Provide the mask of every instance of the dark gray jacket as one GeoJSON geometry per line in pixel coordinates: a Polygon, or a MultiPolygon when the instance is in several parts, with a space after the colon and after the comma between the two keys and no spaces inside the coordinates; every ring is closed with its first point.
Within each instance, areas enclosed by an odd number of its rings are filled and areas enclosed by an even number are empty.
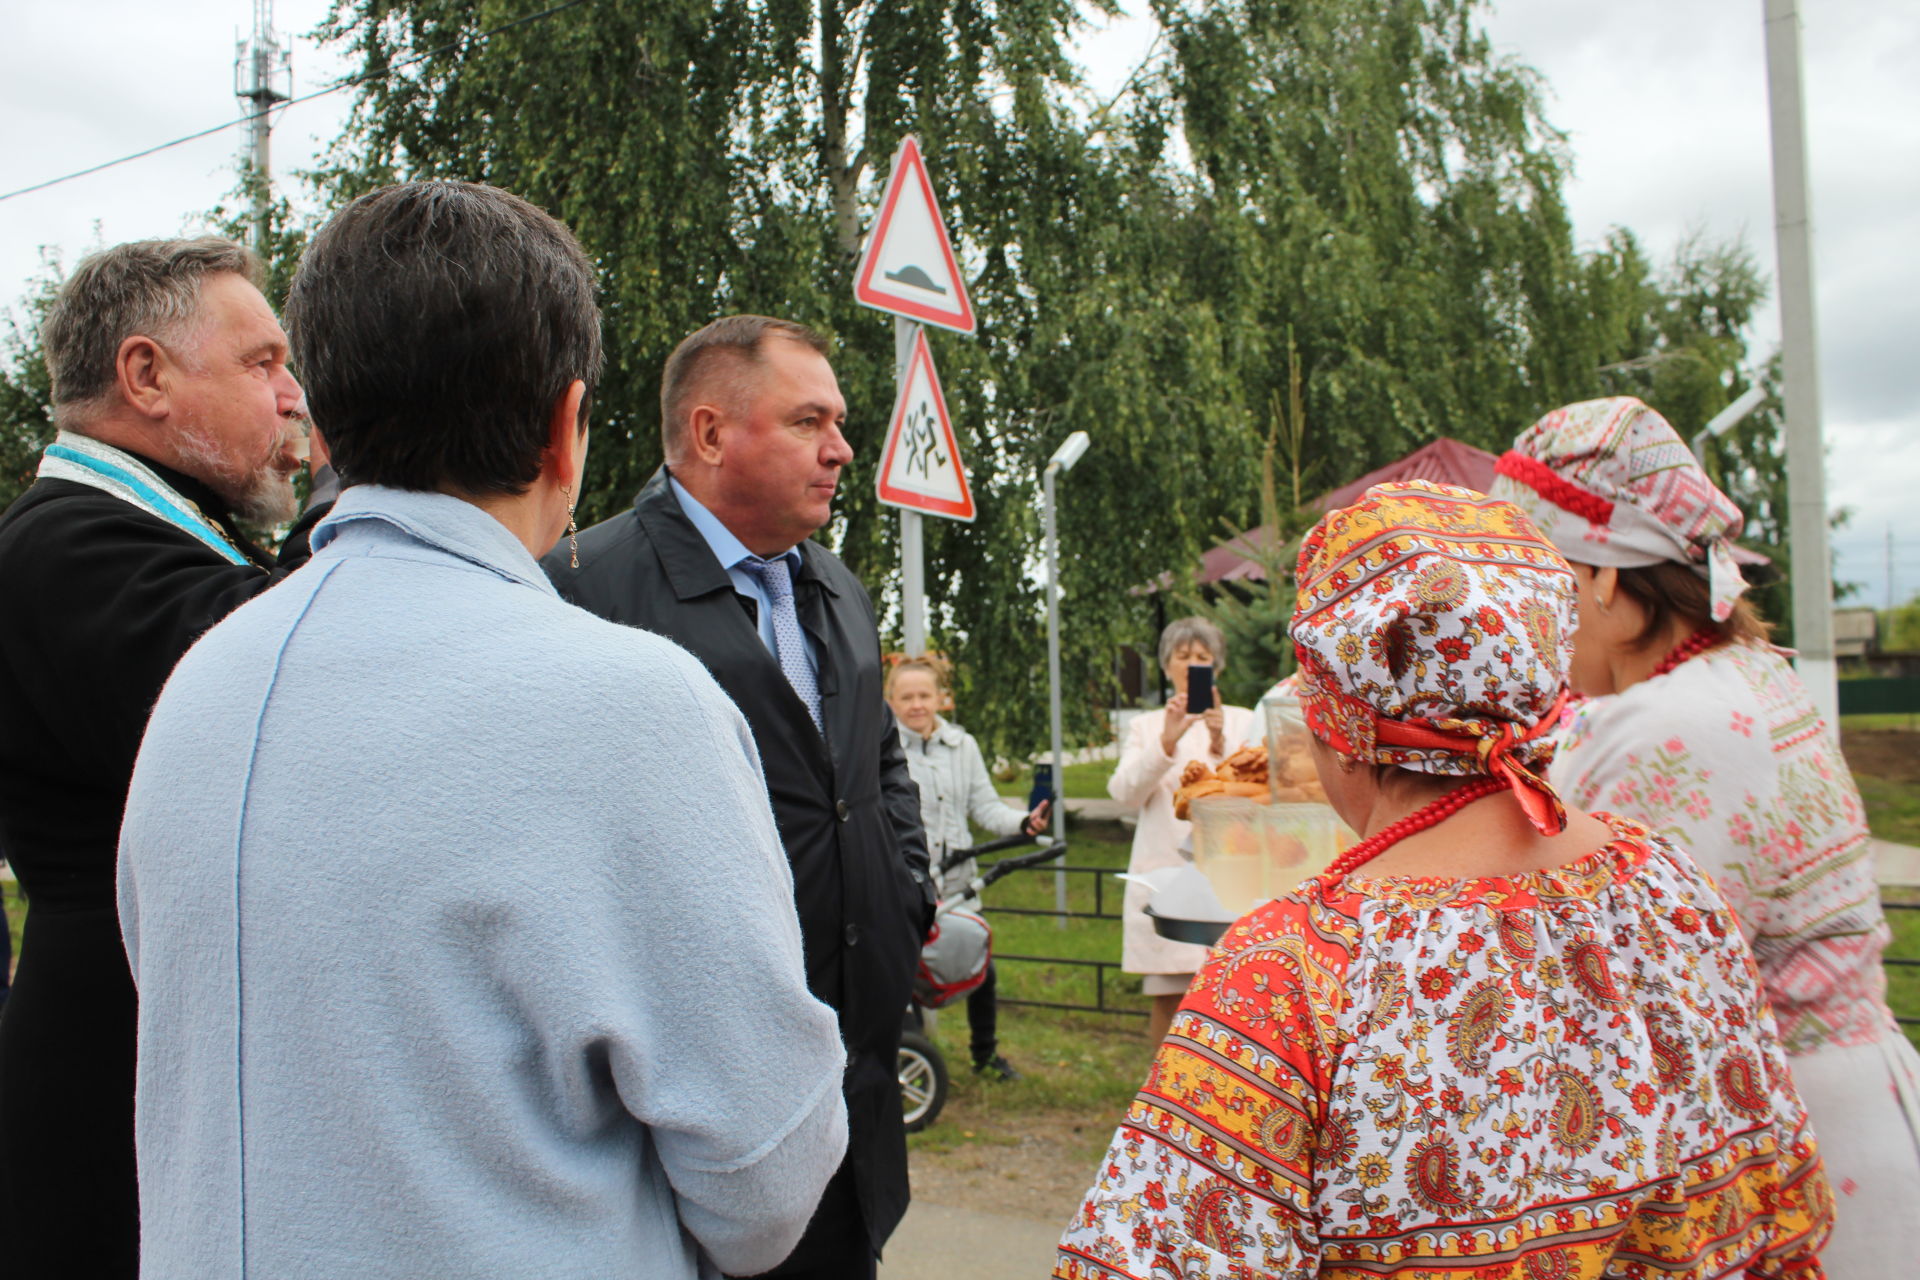
{"type": "Polygon", "coordinates": [[[837,1011],[850,1058],[845,1084],[850,1126],[849,1155],[864,1223],[877,1253],[908,1205],[906,1159],[895,1057],[932,893],[918,801],[882,691],[882,665],[874,612],[868,593],[836,556],[812,541],[803,542],[794,588],[798,617],[817,649],[825,741],[759,634],[753,612],[676,500],[661,467],[638,494],[633,509],[578,534],[580,569],[572,570],[564,541],[541,562],[562,596],[606,619],[647,629],[675,641],[699,658],[747,718],[758,748],[773,810],[792,869],[810,990],[837,1011]]]}

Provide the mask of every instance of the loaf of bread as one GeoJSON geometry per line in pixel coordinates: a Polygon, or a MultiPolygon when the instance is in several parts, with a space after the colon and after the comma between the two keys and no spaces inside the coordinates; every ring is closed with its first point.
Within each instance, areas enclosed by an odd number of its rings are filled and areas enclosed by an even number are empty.
{"type": "Polygon", "coordinates": [[[1210,771],[1206,777],[1176,791],[1173,804],[1174,815],[1177,819],[1184,820],[1188,819],[1191,801],[1205,796],[1223,794],[1227,785],[1226,781],[1213,777],[1210,771]]]}
{"type": "Polygon", "coordinates": [[[1241,749],[1226,757],[1214,773],[1221,778],[1250,783],[1266,783],[1269,775],[1268,753],[1264,746],[1249,746],[1241,749]]]}

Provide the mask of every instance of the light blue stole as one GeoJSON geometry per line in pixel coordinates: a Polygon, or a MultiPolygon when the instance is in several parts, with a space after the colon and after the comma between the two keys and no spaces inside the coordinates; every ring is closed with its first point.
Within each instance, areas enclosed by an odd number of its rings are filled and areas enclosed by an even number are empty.
{"type": "Polygon", "coordinates": [[[83,484],[108,493],[187,532],[235,565],[248,565],[252,563],[196,504],[177,492],[140,459],[120,449],[72,432],[61,431],[44,452],[36,474],[83,484]]]}

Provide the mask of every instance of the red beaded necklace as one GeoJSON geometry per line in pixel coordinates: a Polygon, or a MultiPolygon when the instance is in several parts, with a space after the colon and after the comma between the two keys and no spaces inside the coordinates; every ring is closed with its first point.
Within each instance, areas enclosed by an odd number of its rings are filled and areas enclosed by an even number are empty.
{"type": "Polygon", "coordinates": [[[1322,873],[1334,881],[1343,878],[1393,845],[1423,830],[1437,825],[1477,800],[1509,790],[1508,784],[1500,778],[1486,777],[1456,788],[1412,813],[1390,824],[1375,835],[1352,846],[1322,873]]]}
{"type": "Polygon", "coordinates": [[[1651,677],[1669,674],[1681,664],[1719,643],[1722,638],[1716,628],[1702,627],[1668,653],[1651,672],[1651,677]]]}

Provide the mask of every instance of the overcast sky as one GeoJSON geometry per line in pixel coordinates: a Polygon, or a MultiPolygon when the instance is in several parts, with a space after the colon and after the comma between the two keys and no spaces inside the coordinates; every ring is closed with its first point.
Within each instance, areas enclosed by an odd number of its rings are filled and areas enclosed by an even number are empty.
{"type": "MultiPolygon", "coordinates": [[[[1920,590],[1920,252],[1920,5],[1869,0],[1825,0],[1807,7],[1803,45],[1812,172],[1819,329],[1831,503],[1855,509],[1853,524],[1836,535],[1842,576],[1866,584],[1865,601],[1880,606],[1887,595],[1887,538],[1893,536],[1894,597],[1902,601],[1920,590]]],[[[1568,194],[1579,242],[1596,244],[1614,224],[1634,229],[1657,261],[1688,231],[1745,236],[1771,276],[1775,269],[1761,0],[1615,0],[1605,5],[1572,5],[1563,0],[1504,0],[1488,22],[1497,47],[1542,73],[1551,121],[1569,133],[1576,169],[1568,194]]],[[[0,189],[3,193],[234,119],[233,39],[252,17],[248,0],[175,0],[163,7],[118,0],[71,5],[12,3],[0,21],[0,189]]],[[[178,233],[230,191],[241,132],[232,130],[91,176],[0,202],[0,306],[24,295],[46,248],[70,262],[95,244],[178,233]]],[[[343,93],[286,109],[273,132],[276,171],[307,167],[340,129],[350,95],[343,93]]],[[[293,41],[296,94],[326,86],[344,66],[305,37],[324,16],[327,0],[277,0],[277,26],[293,41]]],[[[1128,17],[1082,44],[1095,82],[1120,82],[1153,38],[1149,21],[1128,17]]],[[[1763,350],[1777,340],[1777,311],[1769,305],[1755,342],[1763,350]]]]}

